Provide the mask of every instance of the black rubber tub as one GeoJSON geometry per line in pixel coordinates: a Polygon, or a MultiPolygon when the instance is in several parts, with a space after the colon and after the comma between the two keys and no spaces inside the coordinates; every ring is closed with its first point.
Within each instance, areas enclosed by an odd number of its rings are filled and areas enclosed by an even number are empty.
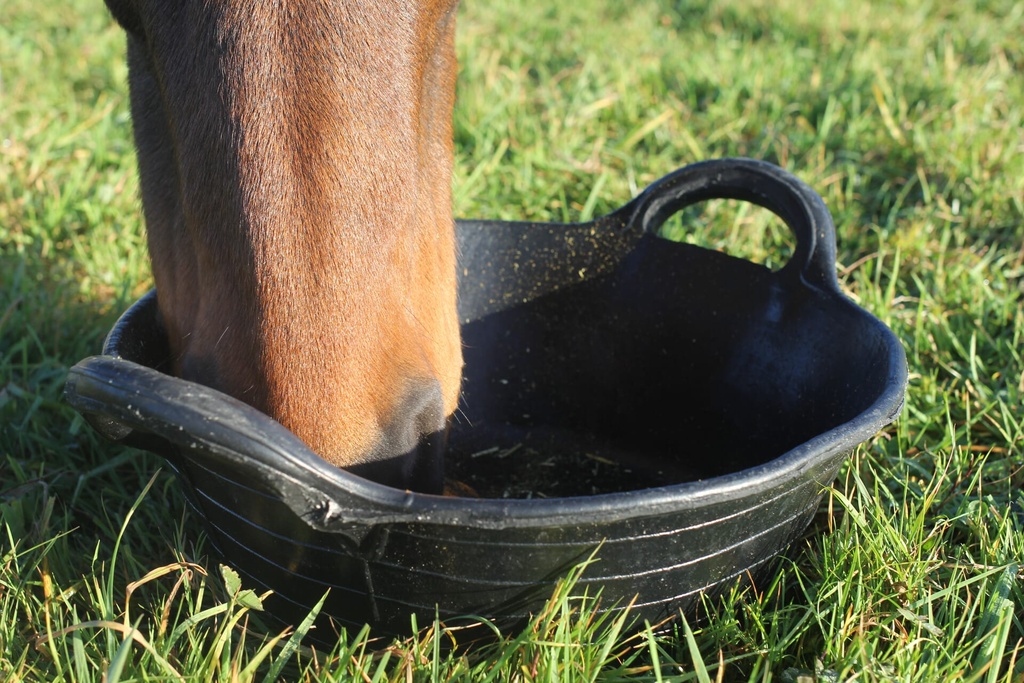
{"type": "Polygon", "coordinates": [[[152,293],[134,304],[112,329],[102,355],[85,359],[70,370],[65,395],[104,436],[159,453],[174,467],[217,552],[242,573],[248,587],[274,589],[269,611],[284,621],[298,619],[330,589],[323,611],[341,627],[372,625],[379,634],[408,633],[412,613],[422,625],[439,616],[481,615],[510,628],[541,608],[559,578],[598,551],[575,591],[601,594],[601,609],[618,609],[635,599],[636,614],[654,622],[691,607],[698,594],[756,572],[803,532],[846,455],[899,415],[907,374],[903,349],[888,328],[842,295],[836,280],[834,230],[826,207],[808,186],[775,166],[750,160],[728,159],[690,165],[658,181],[620,210],[589,223],[568,225],[460,220],[460,304],[466,361],[463,403],[451,433],[447,475],[480,497],[429,496],[383,486],[328,465],[269,417],[216,391],[163,374],[168,350],[152,293]],[[773,211],[791,228],[795,241],[792,258],[777,272],[744,260],[656,236],[659,226],[677,210],[714,197],[752,202],[773,211]]]}

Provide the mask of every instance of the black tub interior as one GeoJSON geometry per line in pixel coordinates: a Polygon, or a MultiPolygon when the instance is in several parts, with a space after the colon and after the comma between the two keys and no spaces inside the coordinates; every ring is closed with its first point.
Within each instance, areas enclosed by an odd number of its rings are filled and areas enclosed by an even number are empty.
{"type": "Polygon", "coordinates": [[[855,417],[879,395],[888,380],[884,336],[852,306],[838,305],[834,295],[786,281],[800,274],[784,270],[776,273],[759,264],[646,234],[610,273],[563,287],[551,293],[463,324],[465,371],[463,401],[450,438],[449,474],[488,497],[573,496],[693,481],[757,466],[855,417]]]}
{"type": "MultiPolygon", "coordinates": [[[[492,312],[477,316],[479,304],[469,295],[461,305],[465,364],[462,401],[450,434],[446,473],[452,491],[483,497],[531,498],[583,496],[696,481],[760,465],[856,417],[883,392],[889,377],[884,329],[835,294],[788,280],[800,275],[794,271],[772,271],[760,264],[647,234],[621,254],[603,244],[597,247],[614,256],[600,275],[554,286],[553,291],[517,304],[510,295],[492,312]]],[[[116,340],[124,357],[161,370],[168,350],[153,302],[138,313],[126,336],[116,340]]],[[[557,227],[521,225],[524,237],[557,227]]],[[[489,227],[463,223],[463,234],[489,227]]]]}

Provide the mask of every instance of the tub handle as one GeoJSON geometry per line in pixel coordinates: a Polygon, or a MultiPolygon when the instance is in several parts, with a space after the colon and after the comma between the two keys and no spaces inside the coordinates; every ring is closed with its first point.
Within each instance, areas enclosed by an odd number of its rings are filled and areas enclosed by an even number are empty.
{"type": "Polygon", "coordinates": [[[654,234],[668,218],[686,207],[712,199],[733,199],[753,203],[775,213],[794,233],[796,244],[792,257],[780,271],[784,275],[798,277],[810,285],[837,291],[835,230],[831,216],[821,197],[809,186],[791,173],[773,164],[747,158],[723,158],[688,165],[658,180],[621,210],[629,212],[629,224],[654,234]]]}

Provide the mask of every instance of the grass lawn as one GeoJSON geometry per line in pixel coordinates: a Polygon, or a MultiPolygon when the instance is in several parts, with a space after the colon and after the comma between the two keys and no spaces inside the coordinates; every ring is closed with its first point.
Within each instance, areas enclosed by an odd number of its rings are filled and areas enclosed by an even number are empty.
{"type": "MultiPolygon", "coordinates": [[[[158,458],[101,441],[61,399],[66,369],[96,351],[117,313],[151,286],[127,111],[123,39],[99,0],[2,0],[0,15],[0,681],[248,680],[379,681],[433,680],[1024,681],[1024,113],[1024,2],[1009,0],[971,3],[635,0],[465,0],[458,37],[462,68],[456,117],[456,215],[505,219],[578,220],[616,208],[664,173],[691,161],[724,156],[759,157],[787,167],[823,195],[837,222],[840,280],[848,295],[887,323],[905,344],[911,374],[906,407],[899,422],[855,452],[825,497],[815,525],[762,584],[707,605],[671,635],[609,631],[581,606],[558,595],[530,627],[481,652],[451,655],[443,646],[454,636],[437,626],[393,643],[366,644],[372,634],[353,634],[330,652],[297,647],[294,639],[258,628],[247,596],[206,555],[204,541],[176,483],[158,458]]],[[[678,237],[770,265],[785,263],[790,236],[760,212],[719,201],[708,208],[700,225],[676,225],[678,237]]]]}

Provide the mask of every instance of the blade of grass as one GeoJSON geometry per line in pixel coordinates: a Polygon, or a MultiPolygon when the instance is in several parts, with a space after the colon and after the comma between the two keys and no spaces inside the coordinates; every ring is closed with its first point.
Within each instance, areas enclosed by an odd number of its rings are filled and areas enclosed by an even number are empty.
{"type": "Polygon", "coordinates": [[[976,672],[984,672],[986,683],[994,683],[998,680],[1001,666],[1008,643],[1010,630],[1014,616],[1014,601],[1009,597],[1017,580],[1019,569],[1019,565],[1011,564],[1002,571],[988,592],[987,599],[988,604],[978,624],[975,635],[979,645],[972,664],[976,672]]]}
{"type": "MultiPolygon", "coordinates": [[[[281,672],[310,630],[320,613],[330,591],[327,591],[296,628],[278,654],[262,679],[263,683],[271,683],[277,679],[281,672]]],[[[262,657],[255,658],[243,674],[255,675],[256,666],[269,653],[270,647],[261,650],[262,657]]],[[[274,642],[275,644],[284,634],[283,632],[274,642]]]]}

